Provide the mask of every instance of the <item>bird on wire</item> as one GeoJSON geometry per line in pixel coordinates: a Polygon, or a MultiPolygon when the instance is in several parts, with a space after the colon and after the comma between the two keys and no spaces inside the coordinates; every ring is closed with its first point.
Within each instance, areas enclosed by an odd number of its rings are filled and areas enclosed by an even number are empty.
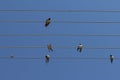
{"type": "Polygon", "coordinates": [[[48,26],[51,22],[51,18],[47,18],[49,19],[46,19],[45,23],[45,27],[49,27],[48,26]]]}
{"type": "Polygon", "coordinates": [[[110,55],[110,59],[111,65],[113,62],[114,56],[112,55],[110,55]]]}
{"type": "Polygon", "coordinates": [[[47,54],[45,57],[45,62],[48,63],[50,58],[50,55],[47,54]]]}
{"type": "Polygon", "coordinates": [[[48,44],[47,47],[50,53],[51,50],[53,53],[53,49],[51,44],[48,44]]]}
{"type": "Polygon", "coordinates": [[[77,48],[77,51],[82,52],[83,46],[82,44],[79,44],[77,48]]]}

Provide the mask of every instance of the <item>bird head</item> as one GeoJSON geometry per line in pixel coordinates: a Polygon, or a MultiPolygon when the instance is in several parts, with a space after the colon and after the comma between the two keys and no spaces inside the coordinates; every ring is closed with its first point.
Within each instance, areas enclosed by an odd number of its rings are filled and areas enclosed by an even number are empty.
{"type": "Polygon", "coordinates": [[[51,20],[51,18],[48,18],[48,20],[51,20]]]}
{"type": "Polygon", "coordinates": [[[112,57],[112,55],[109,56],[112,57]]]}

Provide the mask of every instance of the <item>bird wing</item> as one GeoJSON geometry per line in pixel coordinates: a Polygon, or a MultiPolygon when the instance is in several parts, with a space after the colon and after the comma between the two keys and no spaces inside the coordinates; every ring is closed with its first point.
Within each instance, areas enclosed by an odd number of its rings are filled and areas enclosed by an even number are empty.
{"type": "Polygon", "coordinates": [[[46,20],[45,26],[47,27],[50,23],[50,20],[46,20]]]}
{"type": "Polygon", "coordinates": [[[79,47],[77,47],[77,52],[79,49],[79,47]]]}

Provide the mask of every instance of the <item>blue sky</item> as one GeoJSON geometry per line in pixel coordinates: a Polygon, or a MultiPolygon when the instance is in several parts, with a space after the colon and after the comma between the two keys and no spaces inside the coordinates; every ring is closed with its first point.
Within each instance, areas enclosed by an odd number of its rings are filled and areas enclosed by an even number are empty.
{"type": "MultiPolygon", "coordinates": [[[[120,74],[119,68],[120,64],[119,60],[114,60],[113,64],[110,64],[109,57],[110,54],[114,55],[116,58],[120,58],[120,56],[119,49],[83,49],[83,53],[77,53],[76,48],[66,49],[55,48],[55,46],[76,46],[80,43],[81,43],[85,46],[94,47],[120,47],[120,37],[110,37],[112,36],[107,37],[103,36],[99,37],[71,36],[53,36],[55,37],[48,36],[44,37],[40,36],[33,37],[33,36],[21,36],[16,37],[8,36],[0,36],[0,42],[1,46],[45,46],[50,43],[54,46],[54,51],[49,53],[47,49],[48,48],[0,48],[0,56],[10,56],[12,53],[14,56],[23,57],[43,57],[47,54],[50,54],[51,57],[76,57],[87,58],[91,57],[96,58],[109,58],[105,60],[75,60],[71,59],[67,60],[62,59],[60,60],[51,59],[48,65],[45,63],[44,59],[36,60],[17,60],[13,59],[13,60],[9,59],[5,60],[0,59],[0,80],[49,80],[81,80],[79,79],[86,80],[119,80],[120,78],[119,74],[120,74]]],[[[48,28],[44,28],[44,23],[0,23],[0,34],[120,34],[120,24],[113,23],[109,24],[105,24],[83,23],[51,23],[48,28]]],[[[28,9],[35,10],[120,10],[120,1],[118,0],[62,0],[8,0],[0,0],[0,10],[30,10],[28,9]]],[[[120,21],[119,16],[120,18],[120,13],[96,12],[74,12],[76,13],[64,12],[66,13],[58,12],[0,12],[0,20],[32,20],[45,21],[49,16],[52,20],[59,21],[120,21]]]]}

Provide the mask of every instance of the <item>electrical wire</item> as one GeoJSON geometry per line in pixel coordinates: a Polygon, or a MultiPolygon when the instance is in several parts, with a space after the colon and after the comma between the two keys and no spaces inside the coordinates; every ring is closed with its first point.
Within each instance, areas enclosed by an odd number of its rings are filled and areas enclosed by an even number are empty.
{"type": "MultiPolygon", "coordinates": [[[[88,57],[81,57],[83,58],[79,57],[50,57],[50,59],[59,59],[57,60],[61,59],[59,60],[63,59],[74,60],[105,60],[110,58],[102,58],[98,57],[100,58],[88,57]]],[[[9,57],[0,57],[0,59],[19,59],[24,60],[25,59],[34,60],[45,59],[45,57],[16,57],[14,56],[13,58],[9,57]]],[[[113,59],[120,60],[120,58],[115,58],[113,59]]]]}
{"type": "MultiPolygon", "coordinates": [[[[102,24],[109,23],[107,24],[112,23],[118,23],[119,25],[120,21],[51,21],[51,23],[97,23],[102,24]]],[[[45,23],[45,21],[33,20],[0,20],[0,23],[45,23]]]]}
{"type": "MultiPolygon", "coordinates": [[[[47,46],[0,46],[0,48],[47,48],[47,46]]],[[[85,47],[84,45],[83,49],[120,49],[120,47],[85,47]]],[[[70,49],[75,48],[75,50],[77,46],[53,46],[53,48],[59,48],[66,49],[70,49]]]]}
{"type": "Polygon", "coordinates": [[[41,59],[45,59],[42,57],[43,58],[37,57],[16,57],[14,56],[11,58],[11,56],[9,57],[0,57],[0,59],[41,59]]]}
{"type": "Polygon", "coordinates": [[[18,10],[0,10],[0,12],[120,12],[120,10],[34,10],[30,9],[26,10],[24,9],[25,10],[20,9],[18,10]]]}
{"type": "Polygon", "coordinates": [[[106,36],[110,37],[113,36],[111,37],[115,36],[113,37],[119,37],[120,35],[120,34],[0,34],[0,36],[57,36],[55,37],[62,36],[66,36],[64,37],[71,36],[78,36],[89,37],[87,36],[96,37],[101,37],[103,36],[108,37],[106,36]]]}

